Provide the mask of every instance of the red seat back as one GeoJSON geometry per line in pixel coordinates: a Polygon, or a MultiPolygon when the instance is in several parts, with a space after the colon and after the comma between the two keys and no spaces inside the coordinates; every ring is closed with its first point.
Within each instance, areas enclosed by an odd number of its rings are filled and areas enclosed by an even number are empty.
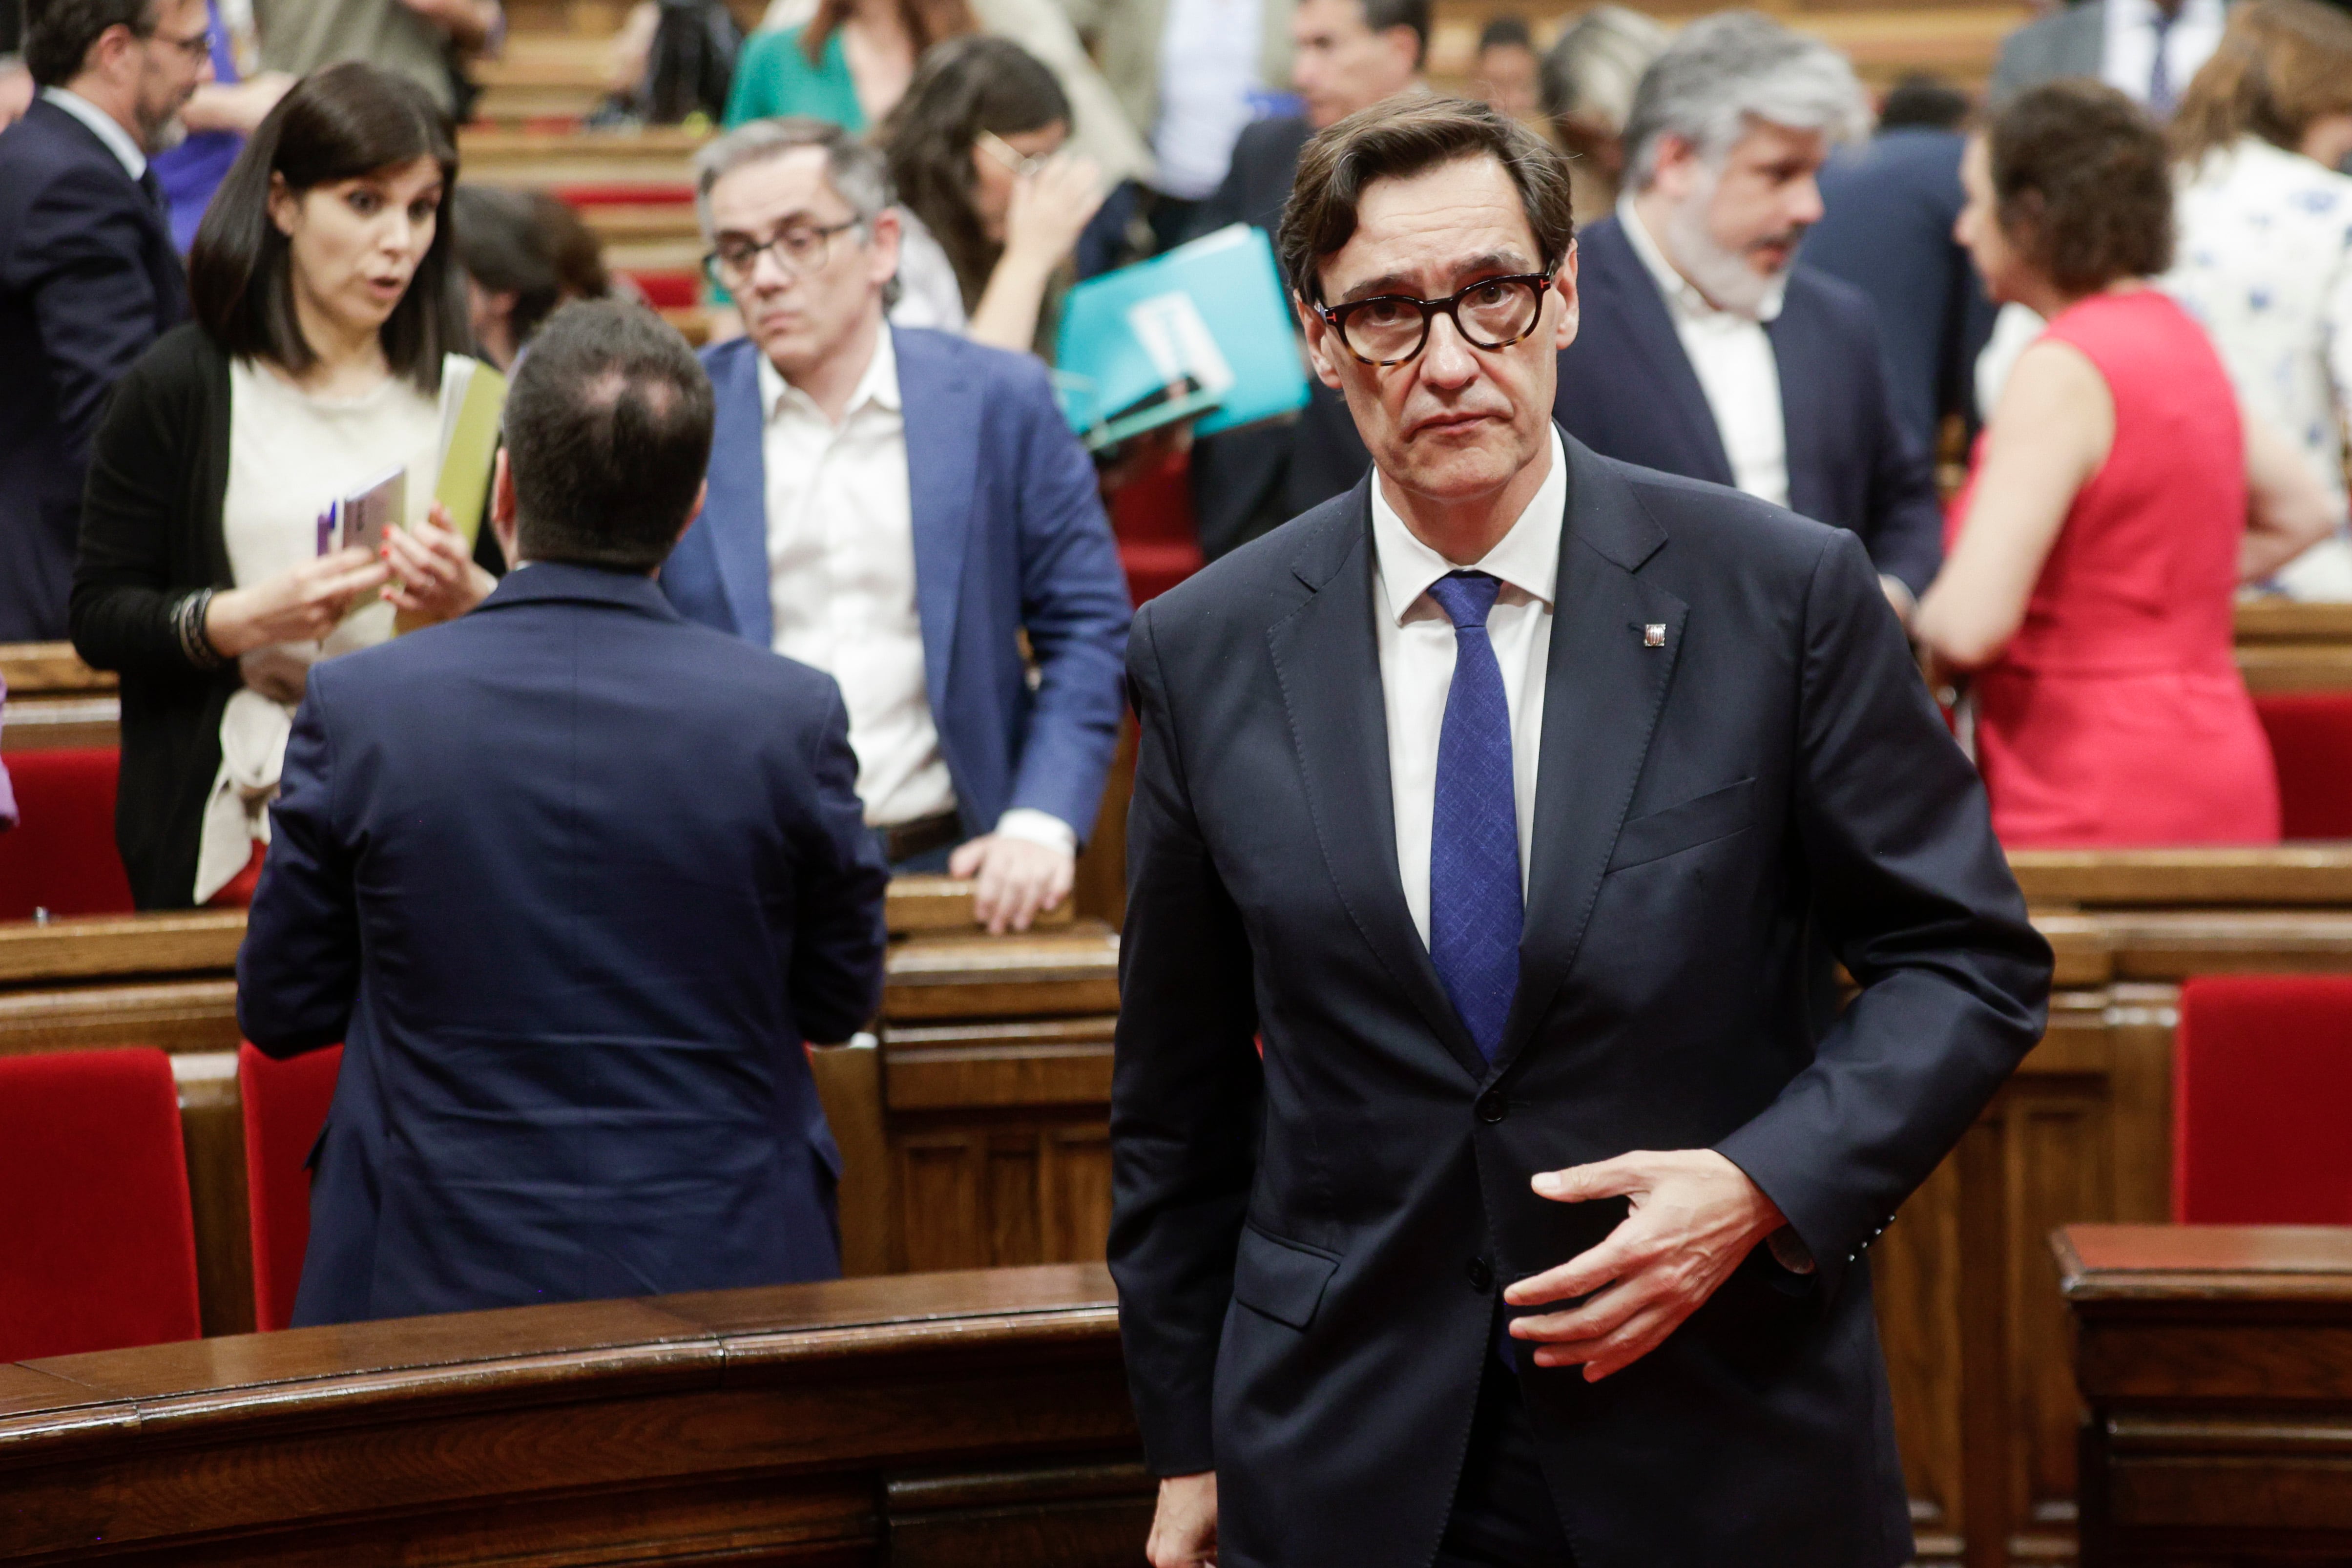
{"type": "Polygon", "coordinates": [[[266,1332],[289,1326],[305,1258],[310,1215],[308,1157],[325,1122],[336,1084],[343,1047],[339,1046],[276,1061],[246,1042],[239,1047],[238,1075],[243,1116],[257,1326],[266,1332]]]}
{"type": "Polygon", "coordinates": [[[2175,1058],[2173,1213],[2178,1223],[2238,1225],[2352,1225],[2352,1136],[2347,1133],[2347,1112],[2352,1112],[2352,976],[2232,975],[2193,977],[2182,987],[2175,1058]]]}
{"type": "Polygon", "coordinates": [[[2255,704],[2272,746],[2280,787],[2284,837],[2290,839],[2352,838],[2352,692],[2259,696],[2255,704]]]}
{"type": "Polygon", "coordinates": [[[140,1047],[0,1058],[0,1363],[193,1339],[202,1333],[190,1193],[173,1069],[162,1050],[140,1047]]]}
{"type": "Polygon", "coordinates": [[[58,916],[128,913],[135,907],[113,836],[120,753],[112,748],[11,751],[5,758],[19,808],[19,826],[0,836],[0,920],[26,920],[41,908],[58,916]]]}

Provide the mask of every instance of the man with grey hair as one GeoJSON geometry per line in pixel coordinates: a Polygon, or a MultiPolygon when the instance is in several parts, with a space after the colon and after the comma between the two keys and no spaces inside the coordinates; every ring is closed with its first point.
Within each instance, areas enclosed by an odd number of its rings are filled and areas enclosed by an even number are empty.
{"type": "Polygon", "coordinates": [[[704,353],[718,402],[708,501],[664,569],[662,586],[685,616],[832,673],[843,688],[866,821],[891,868],[973,878],[977,917],[993,930],[1022,929],[1071,892],[1077,846],[1094,825],[1122,716],[1122,659],[1130,605],[1090,461],[1061,415],[1045,370],[1034,357],[885,322],[901,239],[881,154],[828,122],[784,119],[752,122],[709,144],[697,159],[697,192],[711,279],[732,293],[747,333],[704,353]],[[1023,632],[1037,669],[1024,668],[1023,632]]]}
{"type": "Polygon", "coordinates": [[[1687,477],[1727,484],[1861,536],[1895,608],[1905,616],[1940,564],[1941,518],[1931,459],[1897,421],[1886,384],[1874,309],[1864,293],[1796,260],[1801,241],[1823,211],[1816,176],[1832,145],[1865,135],[1870,121],[1861,86],[1843,56],[1756,13],[1732,11],[1690,24],[1641,79],[1625,131],[1629,183],[1613,216],[1585,228],[1580,245],[1583,304],[1580,336],[1562,354],[1554,412],[1567,429],[1604,455],[1687,477]]]}

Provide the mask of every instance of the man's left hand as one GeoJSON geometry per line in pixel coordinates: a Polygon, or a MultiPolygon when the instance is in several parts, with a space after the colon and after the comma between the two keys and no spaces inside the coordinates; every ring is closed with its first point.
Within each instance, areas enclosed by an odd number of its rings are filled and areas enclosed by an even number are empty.
{"type": "Polygon", "coordinates": [[[995,935],[1009,930],[1026,931],[1037,915],[1055,907],[1072,891],[1075,875],[1075,857],[1070,853],[1024,838],[1000,833],[982,836],[959,846],[950,858],[949,869],[951,876],[975,880],[973,905],[975,920],[995,935]]]}
{"type": "Polygon", "coordinates": [[[1658,1346],[1721,1286],[1754,1247],[1787,1223],[1777,1207],[1736,1164],[1714,1151],[1643,1152],[1533,1176],[1536,1194],[1558,1202],[1580,1202],[1621,1195],[1631,1197],[1632,1212],[1601,1243],[1566,1263],[1513,1284],[1505,1292],[1506,1302],[1521,1308],[1591,1295],[1571,1310],[1517,1318],[1509,1324],[1512,1337],[1538,1342],[1534,1363],[1549,1368],[1583,1363],[1587,1382],[1595,1382],[1630,1364],[1658,1346]]]}

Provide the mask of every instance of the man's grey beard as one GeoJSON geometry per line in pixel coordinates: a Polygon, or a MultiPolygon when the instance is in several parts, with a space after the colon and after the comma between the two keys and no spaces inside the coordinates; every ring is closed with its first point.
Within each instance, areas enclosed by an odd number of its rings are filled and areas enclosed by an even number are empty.
{"type": "Polygon", "coordinates": [[[1759,275],[1742,253],[1724,248],[1715,241],[1706,229],[1706,215],[1716,186],[1716,174],[1710,170],[1701,185],[1671,209],[1664,235],[1658,237],[1669,258],[1694,286],[1719,309],[1753,320],[1759,317],[1767,295],[1779,284],[1786,271],[1759,275]]]}
{"type": "Polygon", "coordinates": [[[181,145],[188,135],[187,129],[179,112],[175,111],[161,123],[143,127],[142,149],[148,156],[154,157],[181,145]]]}

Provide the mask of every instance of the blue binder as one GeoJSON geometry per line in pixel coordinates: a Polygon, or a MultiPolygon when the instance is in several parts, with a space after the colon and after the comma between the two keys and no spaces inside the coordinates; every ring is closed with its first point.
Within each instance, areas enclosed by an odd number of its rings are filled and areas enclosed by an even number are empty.
{"type": "Polygon", "coordinates": [[[1056,346],[1056,381],[1066,417],[1094,449],[1192,414],[1202,414],[1195,432],[1206,435],[1294,412],[1307,403],[1308,387],[1287,300],[1268,238],[1261,230],[1237,223],[1148,260],[1077,284],[1064,300],[1056,346]]]}

